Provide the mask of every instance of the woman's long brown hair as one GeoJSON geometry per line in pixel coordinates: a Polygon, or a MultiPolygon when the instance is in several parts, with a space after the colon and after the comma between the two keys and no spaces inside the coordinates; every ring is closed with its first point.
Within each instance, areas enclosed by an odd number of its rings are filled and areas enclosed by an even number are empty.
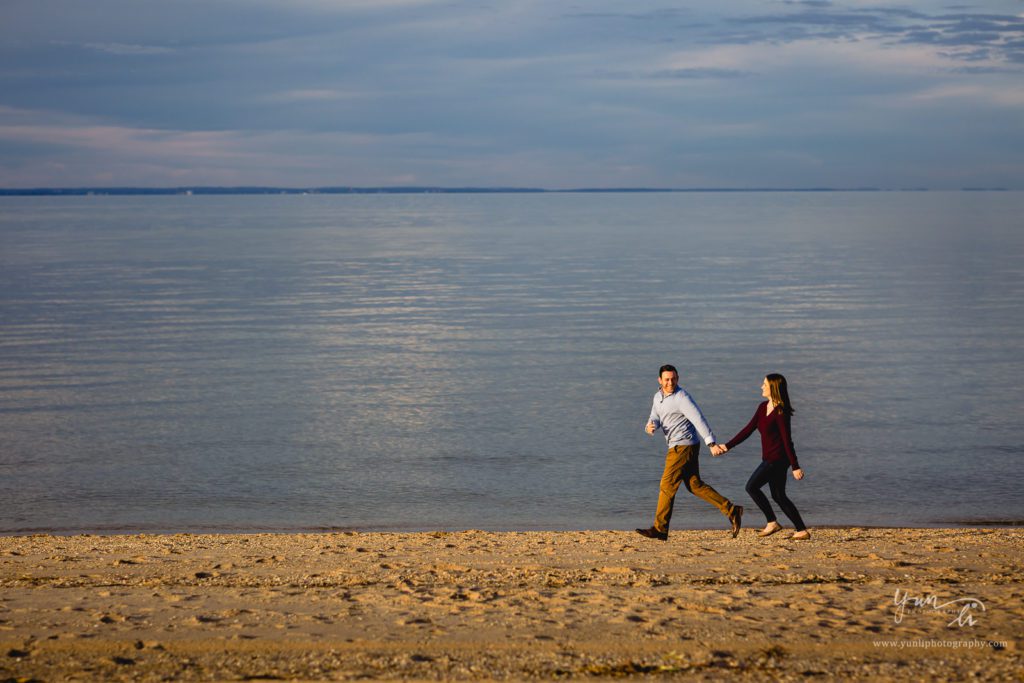
{"type": "Polygon", "coordinates": [[[791,415],[795,413],[788,392],[787,381],[783,375],[776,373],[766,375],[772,402],[776,405],[776,409],[780,409],[784,415],[791,415]]]}

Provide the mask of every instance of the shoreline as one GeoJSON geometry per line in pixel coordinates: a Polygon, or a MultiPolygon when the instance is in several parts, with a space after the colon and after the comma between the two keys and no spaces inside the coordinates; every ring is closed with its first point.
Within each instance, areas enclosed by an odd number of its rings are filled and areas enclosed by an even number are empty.
{"type": "Polygon", "coordinates": [[[789,679],[808,675],[881,679],[1012,679],[1024,670],[1020,625],[1024,619],[1024,530],[1017,528],[860,528],[811,528],[811,541],[789,541],[785,531],[763,540],[747,528],[735,540],[724,530],[673,530],[668,542],[651,541],[628,531],[483,531],[282,533],[0,536],[0,678],[139,680],[235,679],[344,680],[363,677],[419,679],[599,679],[653,674],[711,680],[727,675],[740,680],[789,679]],[[956,613],[964,600],[976,607],[956,613]]]}
{"type": "MultiPolygon", "coordinates": [[[[416,534],[479,532],[500,534],[507,533],[586,533],[607,531],[612,532],[632,532],[633,528],[567,528],[542,526],[526,528],[450,527],[418,527],[401,525],[393,527],[379,526],[295,527],[231,527],[223,526],[178,528],[174,527],[60,528],[31,527],[0,531],[0,538],[11,538],[41,536],[67,537],[80,536],[142,536],[201,535],[221,536],[273,534],[280,535],[300,535],[360,533],[416,534]]],[[[809,526],[809,530],[885,530],[990,529],[1011,529],[1024,527],[1024,520],[972,520],[941,522],[927,525],[841,524],[826,524],[809,526]]],[[[673,533],[714,531],[724,529],[720,526],[709,526],[699,527],[685,527],[673,529],[673,533]]],[[[748,530],[754,527],[743,526],[748,530]]]]}

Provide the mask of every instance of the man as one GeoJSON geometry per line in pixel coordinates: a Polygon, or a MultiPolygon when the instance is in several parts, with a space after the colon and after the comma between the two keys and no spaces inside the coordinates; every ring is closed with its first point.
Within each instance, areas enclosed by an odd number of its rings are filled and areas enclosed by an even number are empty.
{"type": "Polygon", "coordinates": [[[671,365],[663,365],[659,371],[659,391],[654,395],[652,411],[645,430],[649,434],[660,428],[665,435],[668,445],[665,467],[661,481],[654,527],[635,531],[648,538],[666,541],[675,495],[681,483],[693,494],[716,506],[730,521],[734,539],[740,530],[743,507],[734,505],[700,479],[698,456],[700,447],[699,435],[714,451],[718,448],[715,437],[699,408],[687,392],[678,386],[678,371],[671,365]]]}

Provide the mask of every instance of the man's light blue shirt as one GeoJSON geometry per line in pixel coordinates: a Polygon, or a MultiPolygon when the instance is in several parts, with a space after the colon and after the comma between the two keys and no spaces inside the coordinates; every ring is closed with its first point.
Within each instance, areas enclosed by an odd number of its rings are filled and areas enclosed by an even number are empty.
{"type": "Polygon", "coordinates": [[[698,445],[698,433],[708,445],[716,442],[716,438],[702,413],[690,395],[679,386],[673,393],[666,397],[660,389],[654,395],[652,410],[649,420],[655,423],[655,429],[660,428],[664,434],[670,448],[679,445],[698,445]]]}

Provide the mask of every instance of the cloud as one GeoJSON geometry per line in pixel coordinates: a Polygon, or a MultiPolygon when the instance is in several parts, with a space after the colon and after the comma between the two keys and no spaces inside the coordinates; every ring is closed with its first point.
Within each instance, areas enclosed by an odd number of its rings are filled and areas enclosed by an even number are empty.
{"type": "Polygon", "coordinates": [[[658,71],[651,74],[655,78],[682,79],[688,80],[691,79],[726,79],[743,78],[754,74],[751,72],[733,69],[713,68],[684,68],[670,69],[658,71]]]}
{"type": "Polygon", "coordinates": [[[846,40],[869,40],[884,45],[894,41],[909,44],[953,46],[962,49],[943,53],[950,59],[970,60],[983,49],[991,60],[1020,61],[1024,31],[1024,18],[1011,14],[957,13],[933,14],[900,8],[875,7],[850,9],[827,3],[813,3],[813,8],[794,12],[732,17],[727,20],[728,24],[745,28],[748,32],[719,35],[723,42],[759,43],[819,39],[846,40]]]}
{"type": "Polygon", "coordinates": [[[0,140],[50,147],[62,147],[95,150],[107,153],[140,158],[181,159],[195,161],[206,159],[231,159],[243,162],[249,155],[239,144],[239,135],[230,132],[162,130],[98,124],[43,112],[35,112],[4,108],[0,112],[0,140]]]}
{"type": "MultiPolygon", "coordinates": [[[[372,184],[413,177],[426,184],[610,184],[665,185],[668,178],[709,185],[735,182],[813,184],[821,167],[850,169],[846,184],[838,174],[830,184],[873,185],[866,149],[880,158],[899,141],[953,151],[952,137],[914,121],[985,120],[989,130],[962,130],[956,150],[974,146],[992,158],[985,168],[1016,168],[1007,161],[1024,141],[1016,90],[1024,65],[1024,23],[1015,0],[983,0],[972,8],[953,8],[917,0],[898,5],[872,0],[751,0],[678,6],[663,0],[637,0],[629,5],[603,0],[570,5],[531,0],[483,3],[460,0],[177,0],[173,4],[151,0],[13,2],[0,11],[0,161],[10,183],[20,169],[42,179],[49,168],[61,179],[94,166],[119,182],[134,178],[157,184],[179,176],[271,184],[372,184]]],[[[925,185],[926,181],[909,177],[902,185],[925,185]]]]}
{"type": "Polygon", "coordinates": [[[160,55],[170,53],[174,51],[172,48],[150,45],[137,45],[118,43],[85,43],[83,47],[100,52],[117,55],[133,56],[146,55],[160,55]]]}
{"type": "Polygon", "coordinates": [[[606,20],[619,21],[623,19],[645,22],[663,22],[667,20],[679,19],[693,16],[693,11],[686,8],[656,8],[651,10],[641,11],[635,9],[629,12],[618,11],[586,11],[565,13],[561,16],[568,18],[606,20]]]}
{"type": "Polygon", "coordinates": [[[452,0],[302,0],[243,0],[238,4],[241,8],[254,5],[261,5],[266,7],[279,9],[284,8],[292,9],[296,8],[306,11],[311,11],[321,14],[341,14],[365,12],[374,12],[382,10],[403,9],[437,6],[452,6],[452,0]]]}
{"type": "Polygon", "coordinates": [[[266,95],[265,100],[269,102],[285,103],[328,102],[351,100],[356,100],[374,97],[376,93],[365,91],[346,90],[334,88],[308,88],[306,89],[297,89],[274,92],[266,95]]]}
{"type": "Polygon", "coordinates": [[[924,102],[932,104],[944,100],[959,100],[967,104],[986,103],[1015,109],[1024,107],[1024,90],[986,87],[980,84],[944,84],[928,88],[914,93],[909,99],[918,102],[924,102]]]}
{"type": "Polygon", "coordinates": [[[482,146],[476,141],[461,139],[445,139],[429,133],[374,134],[343,132],[207,130],[203,131],[141,128],[109,125],[51,112],[0,107],[0,150],[9,144],[33,151],[26,159],[10,153],[0,165],[0,183],[22,186],[48,183],[31,183],[32,176],[43,178],[47,171],[70,177],[76,172],[85,179],[70,185],[88,185],[90,178],[103,184],[147,186],[173,184],[218,184],[239,185],[262,184],[296,186],[386,184],[398,175],[382,165],[403,159],[406,167],[422,167],[435,149],[468,151],[482,146]],[[23,181],[13,182],[15,168],[20,168],[23,181]]]}

